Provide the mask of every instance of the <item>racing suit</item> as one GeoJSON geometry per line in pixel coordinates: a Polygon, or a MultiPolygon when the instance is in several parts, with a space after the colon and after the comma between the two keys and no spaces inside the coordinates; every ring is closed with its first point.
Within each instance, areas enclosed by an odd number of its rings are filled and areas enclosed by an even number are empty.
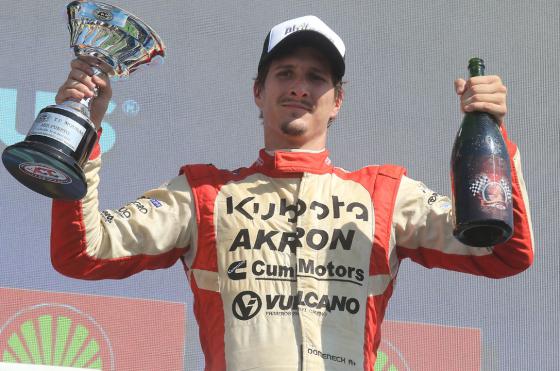
{"type": "Polygon", "coordinates": [[[403,168],[390,165],[370,166],[351,173],[333,166],[326,151],[310,152],[293,151],[261,152],[252,166],[232,171],[220,170],[210,165],[192,165],[183,167],[179,176],[119,209],[98,212],[98,173],[101,161],[98,148],[85,168],[89,191],[82,201],[53,201],[51,252],[53,266],[64,275],[84,279],[123,278],[143,270],[169,267],[180,259],[184,265],[194,296],[194,312],[198,322],[207,370],[373,370],[380,337],[380,328],[402,258],[409,258],[429,268],[436,267],[496,278],[514,275],[531,265],[533,257],[532,230],[525,187],[516,146],[508,141],[512,162],[514,221],[514,235],[507,243],[487,248],[474,248],[463,245],[453,237],[450,200],[431,191],[422,184],[406,176],[403,168]]]}

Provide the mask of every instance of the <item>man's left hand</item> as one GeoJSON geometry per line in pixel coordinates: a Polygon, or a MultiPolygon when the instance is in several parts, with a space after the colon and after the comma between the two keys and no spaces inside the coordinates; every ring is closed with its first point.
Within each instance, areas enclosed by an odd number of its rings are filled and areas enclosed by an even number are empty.
{"type": "Polygon", "coordinates": [[[507,106],[506,101],[507,89],[499,76],[493,75],[487,76],[479,76],[470,78],[466,81],[463,79],[457,79],[454,83],[456,92],[460,97],[461,111],[466,112],[479,111],[488,113],[494,116],[499,124],[501,125],[507,112],[507,106]]]}

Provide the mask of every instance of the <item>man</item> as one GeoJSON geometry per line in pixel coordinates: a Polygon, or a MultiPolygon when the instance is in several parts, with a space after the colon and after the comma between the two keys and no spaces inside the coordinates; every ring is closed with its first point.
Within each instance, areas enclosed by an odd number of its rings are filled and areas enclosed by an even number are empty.
{"type": "MultiPolygon", "coordinates": [[[[465,246],[453,238],[449,199],[431,192],[423,184],[406,177],[402,168],[395,166],[371,166],[351,173],[333,166],[325,149],[328,127],[342,106],[345,45],[338,35],[318,18],[309,16],[283,22],[271,29],[265,41],[254,86],[254,101],[262,112],[265,146],[254,165],[232,171],[220,170],[210,165],[192,165],[181,168],[181,175],[120,209],[98,212],[97,188],[100,157],[98,148],[85,168],[89,191],[83,200],[73,202],[57,201],[53,202],[52,257],[54,267],[65,275],[85,279],[124,278],[145,269],[167,268],[182,259],[195,297],[194,310],[200,329],[200,339],[208,370],[373,370],[380,337],[380,328],[401,260],[407,257],[427,267],[436,267],[497,278],[517,274],[531,265],[533,256],[531,228],[526,193],[516,146],[507,141],[512,161],[515,235],[505,244],[482,249],[465,246]]],[[[497,75],[455,81],[462,109],[490,112],[502,124],[506,111],[506,89],[497,75]]],[[[91,96],[94,83],[101,92],[92,104],[92,119],[98,128],[112,93],[106,78],[92,77],[90,66],[76,59],[68,78],[57,94],[57,102],[91,96]]]]}

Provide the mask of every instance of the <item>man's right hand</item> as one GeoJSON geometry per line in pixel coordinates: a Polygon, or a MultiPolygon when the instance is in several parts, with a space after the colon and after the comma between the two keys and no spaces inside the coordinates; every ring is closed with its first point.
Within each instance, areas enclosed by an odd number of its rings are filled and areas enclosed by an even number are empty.
{"type": "Polygon", "coordinates": [[[57,105],[67,100],[81,101],[81,99],[94,97],[94,88],[98,87],[98,96],[93,99],[90,105],[90,118],[97,129],[99,129],[112,95],[112,92],[108,76],[104,73],[98,75],[92,76],[94,72],[89,64],[79,59],[74,59],[71,63],[71,70],[66,81],[59,89],[55,99],[57,105]]]}

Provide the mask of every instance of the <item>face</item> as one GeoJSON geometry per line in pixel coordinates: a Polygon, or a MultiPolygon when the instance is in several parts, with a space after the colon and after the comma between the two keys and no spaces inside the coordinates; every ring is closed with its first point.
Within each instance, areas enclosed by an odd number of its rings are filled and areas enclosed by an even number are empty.
{"type": "Polygon", "coordinates": [[[330,66],[325,57],[314,48],[304,47],[297,49],[290,55],[272,60],[269,70],[263,85],[255,84],[254,89],[255,102],[262,111],[266,149],[298,148],[309,149],[321,149],[326,146],[327,128],[330,119],[335,118],[342,104],[342,93],[335,100],[335,91],[330,66]]]}

